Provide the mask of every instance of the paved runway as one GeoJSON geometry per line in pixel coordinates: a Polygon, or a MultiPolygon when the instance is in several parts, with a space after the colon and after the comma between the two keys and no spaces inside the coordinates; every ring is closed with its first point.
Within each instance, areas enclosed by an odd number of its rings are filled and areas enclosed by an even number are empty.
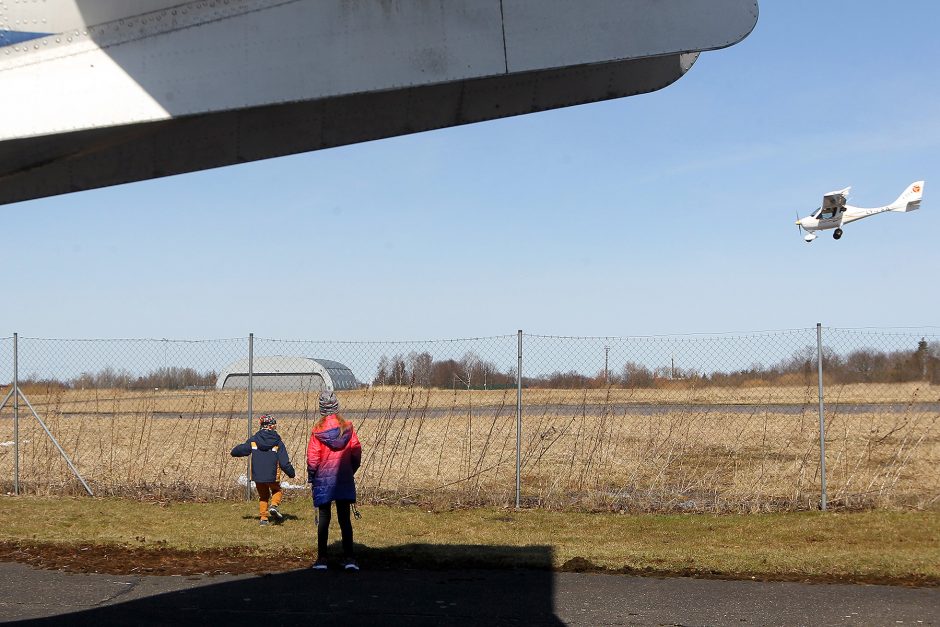
{"type": "Polygon", "coordinates": [[[259,576],[123,576],[42,571],[22,564],[0,562],[0,583],[4,592],[0,607],[0,620],[31,624],[108,625],[222,624],[229,625],[295,625],[327,620],[342,625],[744,625],[940,625],[940,589],[916,589],[893,587],[654,578],[525,570],[516,571],[462,570],[458,571],[394,570],[362,571],[358,573],[298,571],[259,576]]]}

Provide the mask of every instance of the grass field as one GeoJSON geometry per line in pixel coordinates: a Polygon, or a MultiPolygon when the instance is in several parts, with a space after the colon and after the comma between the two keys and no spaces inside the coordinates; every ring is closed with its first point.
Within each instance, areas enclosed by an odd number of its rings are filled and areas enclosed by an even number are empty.
{"type": "MultiPolygon", "coordinates": [[[[813,404],[817,402],[816,378],[804,384],[789,386],[760,385],[756,382],[738,387],[722,386],[691,387],[685,381],[666,381],[659,387],[646,388],[552,389],[524,389],[525,405],[565,404],[574,405],[603,403],[708,404],[813,404]]],[[[183,412],[203,411],[211,407],[243,412],[246,404],[246,392],[235,390],[52,390],[42,387],[25,387],[24,391],[38,408],[51,405],[66,413],[97,411],[136,412],[144,401],[155,412],[183,412]]],[[[477,406],[515,405],[516,389],[500,390],[431,389],[389,386],[339,392],[344,408],[373,408],[406,407],[414,394],[414,406],[448,409],[456,403],[464,406],[470,397],[477,406]]],[[[899,404],[940,401],[940,386],[917,382],[889,384],[827,384],[827,402],[899,404]]],[[[306,407],[316,410],[317,393],[254,391],[254,408],[274,413],[301,410],[306,407]]],[[[0,390],[4,395],[10,390],[7,385],[0,390]]]]}
{"type": "MultiPolygon", "coordinates": [[[[437,510],[363,505],[363,519],[354,522],[358,555],[366,567],[545,567],[543,549],[549,546],[555,569],[783,580],[870,582],[914,585],[940,584],[940,513],[916,512],[797,513],[746,515],[630,515],[488,508],[437,510]]],[[[307,498],[288,497],[281,509],[289,518],[281,525],[258,528],[256,502],[148,502],[110,498],[0,497],[0,559],[25,561],[41,566],[83,571],[187,573],[272,571],[306,567],[314,557],[312,509],[307,498]]]]}
{"type": "MultiPolygon", "coordinates": [[[[820,496],[817,400],[814,386],[683,389],[525,390],[521,448],[522,493],[525,504],[557,508],[675,512],[745,512],[815,508],[820,496]]],[[[229,457],[231,447],[247,438],[246,394],[232,391],[163,391],[137,392],[109,390],[43,392],[26,390],[31,402],[97,494],[208,499],[243,495],[238,479],[246,470],[245,461],[229,457]]],[[[345,415],[355,421],[364,449],[364,463],[358,478],[361,496],[372,503],[507,504],[515,500],[515,390],[443,390],[379,388],[339,393],[345,415]]],[[[939,389],[923,384],[829,386],[828,390],[827,451],[828,495],[832,506],[852,508],[883,507],[937,508],[940,503],[939,389]]],[[[38,494],[71,494],[82,489],[26,407],[20,407],[20,478],[25,491],[38,494]]],[[[272,412],[300,475],[294,484],[302,490],[303,452],[316,415],[316,394],[255,392],[254,413],[272,412]]],[[[0,474],[9,490],[13,473],[12,414],[9,405],[0,415],[0,474]]]]}

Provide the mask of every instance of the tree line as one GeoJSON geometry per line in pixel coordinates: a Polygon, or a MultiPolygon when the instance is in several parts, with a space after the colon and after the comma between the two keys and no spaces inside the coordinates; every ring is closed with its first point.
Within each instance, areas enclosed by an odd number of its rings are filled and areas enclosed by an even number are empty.
{"type": "Polygon", "coordinates": [[[134,375],[126,370],[106,367],[96,372],[84,372],[74,378],[63,380],[33,375],[20,381],[20,387],[55,389],[119,389],[138,390],[158,388],[176,390],[180,389],[214,387],[218,376],[215,372],[200,373],[193,368],[177,367],[162,367],[143,375],[134,375]]]}
{"type": "MultiPolygon", "coordinates": [[[[603,370],[588,374],[574,370],[553,372],[536,376],[523,376],[523,387],[530,388],[573,389],[614,387],[631,388],[648,388],[691,385],[702,386],[793,385],[815,383],[817,376],[817,350],[815,346],[809,346],[772,366],[756,364],[738,370],[709,372],[673,365],[654,368],[630,361],[615,369],[603,370]]],[[[442,388],[489,389],[512,387],[516,384],[515,368],[503,372],[492,363],[471,352],[458,359],[435,360],[429,353],[412,353],[381,357],[372,385],[412,386],[442,388]]],[[[869,383],[898,383],[916,381],[940,383],[940,343],[920,340],[914,350],[881,351],[864,347],[842,356],[829,348],[823,347],[822,360],[825,381],[832,384],[869,383]]]]}
{"type": "Polygon", "coordinates": [[[407,354],[397,354],[390,357],[384,355],[380,358],[376,374],[372,381],[373,385],[384,386],[412,386],[442,388],[487,389],[499,389],[516,386],[516,377],[514,368],[502,373],[493,362],[483,359],[474,353],[469,352],[459,359],[436,360],[427,352],[411,352],[407,354]]]}
{"type": "MultiPolygon", "coordinates": [[[[523,386],[529,388],[575,389],[612,387],[631,388],[648,388],[678,386],[810,385],[815,383],[817,375],[816,346],[809,346],[772,366],[756,364],[738,370],[709,372],[673,365],[654,368],[632,361],[606,371],[601,369],[591,374],[570,370],[523,377],[523,386]]],[[[471,351],[458,359],[435,360],[427,351],[381,356],[372,384],[378,386],[411,386],[448,389],[504,389],[516,386],[515,367],[503,370],[471,351]]],[[[824,376],[829,384],[926,382],[940,384],[940,342],[928,342],[922,338],[912,350],[881,351],[869,348],[858,349],[843,355],[824,346],[822,356],[824,376]]],[[[106,367],[95,372],[84,372],[70,379],[30,376],[20,381],[21,387],[52,389],[197,389],[214,387],[218,376],[216,372],[201,373],[190,367],[162,367],[143,375],[136,375],[126,370],[106,367]]]]}

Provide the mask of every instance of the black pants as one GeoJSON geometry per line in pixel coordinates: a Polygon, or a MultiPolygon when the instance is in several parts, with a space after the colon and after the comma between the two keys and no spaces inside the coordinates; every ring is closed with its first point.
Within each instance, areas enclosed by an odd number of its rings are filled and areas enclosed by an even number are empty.
{"type": "MultiPolygon", "coordinates": [[[[343,552],[344,557],[351,558],[353,554],[353,533],[350,515],[351,501],[344,501],[336,500],[337,517],[341,532],[343,552]]],[[[324,557],[327,552],[329,529],[331,518],[331,503],[317,507],[319,520],[317,532],[318,546],[318,556],[324,557]]]]}

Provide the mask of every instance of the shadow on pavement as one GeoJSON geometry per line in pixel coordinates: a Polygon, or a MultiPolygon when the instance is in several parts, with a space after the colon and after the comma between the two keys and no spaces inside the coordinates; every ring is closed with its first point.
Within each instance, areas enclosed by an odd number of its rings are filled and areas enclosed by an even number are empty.
{"type": "MultiPolygon", "coordinates": [[[[300,570],[234,579],[214,583],[212,578],[198,580],[190,588],[121,602],[119,598],[99,607],[21,623],[32,625],[68,624],[73,625],[133,624],[138,625],[196,624],[254,625],[295,625],[318,619],[334,621],[343,625],[420,625],[521,624],[562,625],[553,609],[552,547],[545,546],[529,547],[413,544],[379,550],[363,547],[359,555],[363,570],[355,572],[342,571],[337,562],[327,571],[300,570]],[[520,569],[487,570],[475,567],[477,563],[519,564],[520,569]],[[414,556],[414,562],[432,569],[413,570],[409,565],[411,560],[404,556],[414,556]],[[459,556],[460,568],[447,566],[450,558],[459,556]]],[[[134,597],[133,589],[121,596],[134,597]]]]}

